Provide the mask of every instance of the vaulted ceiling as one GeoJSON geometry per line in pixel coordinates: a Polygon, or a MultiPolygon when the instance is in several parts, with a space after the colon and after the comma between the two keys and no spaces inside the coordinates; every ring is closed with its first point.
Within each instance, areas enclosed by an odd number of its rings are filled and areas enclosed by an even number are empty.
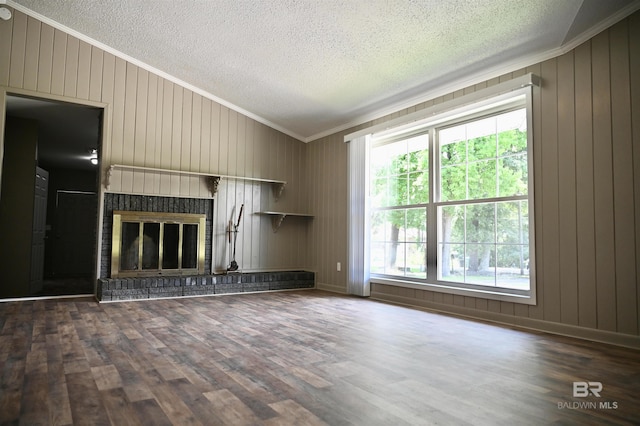
{"type": "Polygon", "coordinates": [[[449,91],[558,55],[640,8],[639,0],[218,0],[198,1],[176,0],[73,0],[57,1],[35,0],[7,0],[8,4],[49,22],[83,35],[112,50],[171,76],[211,98],[303,141],[309,141],[449,91]]]}

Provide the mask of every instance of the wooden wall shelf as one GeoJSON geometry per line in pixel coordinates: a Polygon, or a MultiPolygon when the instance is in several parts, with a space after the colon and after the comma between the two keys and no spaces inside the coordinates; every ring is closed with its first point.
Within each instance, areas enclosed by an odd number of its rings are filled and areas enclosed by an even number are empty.
{"type": "Polygon", "coordinates": [[[272,223],[273,233],[277,232],[285,218],[285,217],[290,216],[302,217],[309,218],[313,218],[313,215],[300,213],[281,212],[271,211],[264,211],[255,213],[259,215],[269,216],[271,217],[272,223]]]}
{"type": "Polygon", "coordinates": [[[271,184],[275,202],[279,199],[287,182],[278,180],[267,179],[239,176],[228,175],[213,173],[194,172],[139,166],[113,164],[107,169],[106,180],[106,189],[110,190],[110,184],[111,176],[114,170],[131,170],[135,171],[168,174],[175,174],[183,176],[195,176],[207,178],[212,198],[217,192],[218,185],[221,179],[230,179],[247,181],[271,184]]]}

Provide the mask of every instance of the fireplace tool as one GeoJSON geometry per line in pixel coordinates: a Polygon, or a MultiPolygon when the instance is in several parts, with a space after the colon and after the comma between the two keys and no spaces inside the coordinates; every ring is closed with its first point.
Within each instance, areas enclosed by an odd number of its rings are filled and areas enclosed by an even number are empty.
{"type": "Polygon", "coordinates": [[[236,224],[234,225],[232,220],[229,221],[229,242],[230,248],[232,252],[232,259],[230,265],[227,269],[229,271],[234,271],[238,270],[239,266],[236,260],[236,252],[237,238],[238,230],[242,215],[243,211],[244,204],[242,204],[240,209],[238,218],[236,224]]]}

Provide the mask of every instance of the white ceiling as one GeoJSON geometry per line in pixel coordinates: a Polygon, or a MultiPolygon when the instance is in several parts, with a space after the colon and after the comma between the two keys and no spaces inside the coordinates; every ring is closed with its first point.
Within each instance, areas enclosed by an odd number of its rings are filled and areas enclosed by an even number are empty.
{"type": "Polygon", "coordinates": [[[461,87],[559,54],[640,8],[640,0],[199,0],[127,0],[115,1],[93,0],[6,0],[8,4],[64,29],[70,29],[127,58],[134,58],[148,69],[172,76],[200,93],[303,141],[309,141],[461,87]]]}

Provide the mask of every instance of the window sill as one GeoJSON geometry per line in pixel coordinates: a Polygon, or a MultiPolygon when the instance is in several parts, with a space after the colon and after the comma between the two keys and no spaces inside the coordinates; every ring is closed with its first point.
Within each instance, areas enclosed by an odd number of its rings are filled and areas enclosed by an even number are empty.
{"type": "Polygon", "coordinates": [[[417,282],[398,279],[392,279],[373,276],[369,279],[372,284],[379,284],[430,291],[471,297],[530,305],[536,305],[536,299],[534,295],[526,295],[508,294],[501,292],[493,291],[489,288],[485,289],[481,288],[463,288],[445,284],[446,283],[438,284],[417,282]]]}

